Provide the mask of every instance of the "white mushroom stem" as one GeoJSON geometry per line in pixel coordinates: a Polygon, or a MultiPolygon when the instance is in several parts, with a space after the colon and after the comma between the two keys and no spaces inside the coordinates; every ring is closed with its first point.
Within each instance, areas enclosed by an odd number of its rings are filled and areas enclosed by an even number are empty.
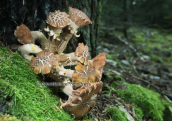
{"type": "Polygon", "coordinates": [[[35,43],[36,39],[37,40],[39,41],[41,45],[43,50],[44,50],[48,49],[49,45],[49,42],[43,33],[39,31],[31,31],[31,34],[35,43]]]}
{"type": "Polygon", "coordinates": [[[53,34],[56,34],[56,36],[59,36],[62,30],[61,28],[54,27],[50,25],[49,24],[49,28],[50,32],[51,30],[55,33],[53,34]]]}
{"type": "Polygon", "coordinates": [[[80,37],[80,35],[77,35],[77,29],[81,26],[77,26],[73,21],[71,21],[68,28],[69,29],[71,34],[72,34],[76,37],[80,37]]]}
{"type": "Polygon", "coordinates": [[[69,97],[72,96],[73,88],[72,84],[68,83],[70,82],[65,81],[62,83],[66,83],[66,85],[62,90],[65,94],[69,96],[69,97]]]}
{"type": "Polygon", "coordinates": [[[32,54],[30,53],[36,54],[42,51],[42,49],[38,46],[34,44],[27,44],[20,46],[18,49],[18,51],[20,51],[22,55],[25,59],[27,59],[31,61],[31,60],[34,56],[29,54],[32,54]]]}
{"type": "Polygon", "coordinates": [[[70,78],[72,79],[72,78],[74,71],[75,70],[63,69],[65,68],[61,69],[59,72],[59,75],[70,78]]]}

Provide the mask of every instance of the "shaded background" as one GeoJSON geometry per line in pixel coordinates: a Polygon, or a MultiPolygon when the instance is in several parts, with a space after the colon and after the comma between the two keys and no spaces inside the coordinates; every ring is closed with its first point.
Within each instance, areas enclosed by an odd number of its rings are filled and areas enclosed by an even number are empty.
{"type": "MultiPolygon", "coordinates": [[[[97,37],[98,23],[100,15],[100,1],[98,0],[81,0],[83,1],[77,0],[2,0],[0,6],[0,31],[1,36],[0,40],[5,44],[10,45],[15,44],[19,44],[14,36],[14,31],[16,28],[16,26],[18,26],[23,23],[24,24],[29,27],[30,31],[38,30],[42,30],[46,25],[46,21],[45,23],[46,18],[49,13],[49,12],[53,12],[56,10],[64,11],[68,13],[69,6],[70,7],[76,8],[84,12],[89,17],[93,24],[80,28],[78,34],[82,35],[78,38],[73,37],[69,43],[67,48],[66,51],[68,52],[75,51],[76,47],[77,47],[79,42],[82,42],[88,45],[91,52],[93,58],[96,54],[96,41],[97,37]]],[[[44,32],[43,30],[44,34],[47,34],[44,32]]]]}

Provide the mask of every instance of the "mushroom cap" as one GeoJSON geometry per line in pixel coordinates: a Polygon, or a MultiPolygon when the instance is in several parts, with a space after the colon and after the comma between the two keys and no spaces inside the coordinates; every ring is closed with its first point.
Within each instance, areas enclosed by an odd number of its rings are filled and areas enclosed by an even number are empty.
{"type": "Polygon", "coordinates": [[[21,26],[17,26],[16,30],[14,32],[15,37],[17,37],[19,42],[22,44],[28,44],[33,43],[33,38],[32,38],[30,29],[25,25],[23,24],[19,25],[21,26]]]}
{"type": "Polygon", "coordinates": [[[102,53],[101,53],[92,59],[93,63],[95,68],[101,71],[101,68],[103,68],[106,62],[106,53],[104,52],[102,53]]]}
{"type": "Polygon", "coordinates": [[[75,116],[75,119],[77,119],[81,117],[93,109],[95,104],[96,104],[97,95],[101,92],[103,84],[104,83],[100,81],[100,82],[91,83],[91,85],[89,86],[83,86],[80,88],[76,90],[73,90],[72,95],[73,96],[70,96],[68,100],[64,103],[62,103],[61,107],[66,111],[67,111],[71,114],[75,116]]]}
{"type": "Polygon", "coordinates": [[[79,43],[77,48],[75,52],[75,56],[79,58],[79,61],[85,65],[89,64],[88,63],[88,61],[90,57],[89,49],[88,46],[83,44],[84,43],[79,43]]]}
{"type": "Polygon", "coordinates": [[[71,7],[69,7],[69,18],[78,26],[86,26],[84,25],[92,24],[91,20],[90,20],[86,14],[79,10],[71,7]]]}
{"type": "Polygon", "coordinates": [[[33,69],[34,73],[39,74],[39,73],[46,74],[50,73],[52,67],[58,64],[57,57],[58,56],[54,55],[51,51],[45,52],[47,51],[42,51],[38,53],[37,56],[38,57],[33,57],[31,60],[31,67],[33,67],[33,69]]]}
{"type": "Polygon", "coordinates": [[[56,27],[60,29],[64,28],[65,27],[70,24],[70,19],[68,17],[70,16],[65,12],[61,12],[58,10],[59,11],[55,10],[55,12],[50,12],[48,16],[47,15],[47,19],[46,22],[50,25],[54,27],[56,27]]]}
{"type": "Polygon", "coordinates": [[[92,62],[90,60],[88,64],[89,65],[84,65],[80,63],[75,67],[75,70],[73,74],[72,81],[73,83],[77,83],[77,85],[76,84],[72,86],[75,88],[83,86],[81,85],[83,84],[78,84],[78,83],[82,82],[83,83],[92,83],[96,81],[99,81],[98,77],[97,79],[97,74],[99,74],[98,70],[94,68],[94,66],[92,62]]]}
{"type": "Polygon", "coordinates": [[[101,53],[95,57],[91,60],[89,61],[93,62],[94,66],[98,71],[96,72],[99,74],[96,75],[99,80],[101,80],[102,76],[103,68],[106,62],[106,53],[104,52],[102,53],[101,53]]]}

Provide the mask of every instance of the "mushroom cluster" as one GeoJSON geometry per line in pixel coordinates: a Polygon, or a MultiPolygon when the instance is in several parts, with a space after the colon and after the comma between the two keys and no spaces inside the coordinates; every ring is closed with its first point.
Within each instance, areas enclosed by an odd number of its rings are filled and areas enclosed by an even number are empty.
{"type": "Polygon", "coordinates": [[[65,49],[67,44],[73,35],[76,37],[80,37],[77,34],[77,30],[79,27],[87,25],[92,23],[85,13],[77,9],[69,7],[69,15],[65,12],[60,12],[59,10],[54,12],[50,12],[48,16],[46,21],[48,25],[44,30],[48,33],[49,37],[48,38],[40,31],[30,31],[26,25],[22,24],[18,26],[14,33],[18,40],[22,44],[18,49],[21,53],[24,58],[31,61],[31,67],[33,68],[33,72],[37,74],[41,73],[44,74],[48,74],[48,76],[57,82],[64,84],[61,88],[64,93],[68,96],[68,101],[61,101],[61,108],[73,115],[77,119],[81,117],[93,109],[98,95],[101,91],[103,84],[101,80],[103,68],[106,62],[106,53],[101,53],[91,60],[89,60],[90,56],[89,50],[88,46],[83,44],[84,43],[79,43],[77,48],[75,52],[70,53],[66,54],[62,53],[65,49]],[[65,67],[71,65],[75,65],[75,70],[65,69],[65,67]],[[40,47],[34,43],[37,41],[40,43],[41,47],[40,47]],[[36,56],[35,58],[33,55],[34,53],[36,56]]]}

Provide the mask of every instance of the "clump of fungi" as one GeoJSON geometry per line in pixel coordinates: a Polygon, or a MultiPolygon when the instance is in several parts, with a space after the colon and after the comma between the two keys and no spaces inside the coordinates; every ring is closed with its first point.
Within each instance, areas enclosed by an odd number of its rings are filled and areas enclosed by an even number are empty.
{"type": "Polygon", "coordinates": [[[60,12],[59,10],[54,12],[50,12],[48,16],[46,21],[48,25],[44,30],[49,34],[48,40],[43,33],[39,31],[30,31],[26,25],[22,24],[18,26],[14,33],[18,40],[23,45],[18,48],[18,51],[20,51],[23,57],[31,61],[31,66],[33,69],[34,73],[39,74],[39,73],[46,74],[57,82],[66,83],[72,82],[73,84],[69,84],[62,87],[62,91],[68,96],[68,100],[65,102],[61,101],[61,108],[73,115],[77,119],[81,117],[93,109],[96,102],[97,96],[101,91],[103,84],[101,80],[103,68],[106,62],[106,53],[102,53],[97,56],[91,60],[89,60],[90,56],[89,50],[88,46],[83,44],[84,43],[79,43],[76,51],[68,54],[61,53],[65,50],[67,44],[73,35],[78,38],[81,35],[77,35],[77,30],[79,27],[87,25],[92,23],[85,13],[77,9],[69,7],[69,15],[65,12],[60,12]],[[65,67],[71,65],[75,65],[75,70],[65,69],[65,67]],[[41,47],[40,47],[35,44],[36,40],[40,43],[41,47]],[[32,54],[36,54],[35,58],[32,54]]]}

